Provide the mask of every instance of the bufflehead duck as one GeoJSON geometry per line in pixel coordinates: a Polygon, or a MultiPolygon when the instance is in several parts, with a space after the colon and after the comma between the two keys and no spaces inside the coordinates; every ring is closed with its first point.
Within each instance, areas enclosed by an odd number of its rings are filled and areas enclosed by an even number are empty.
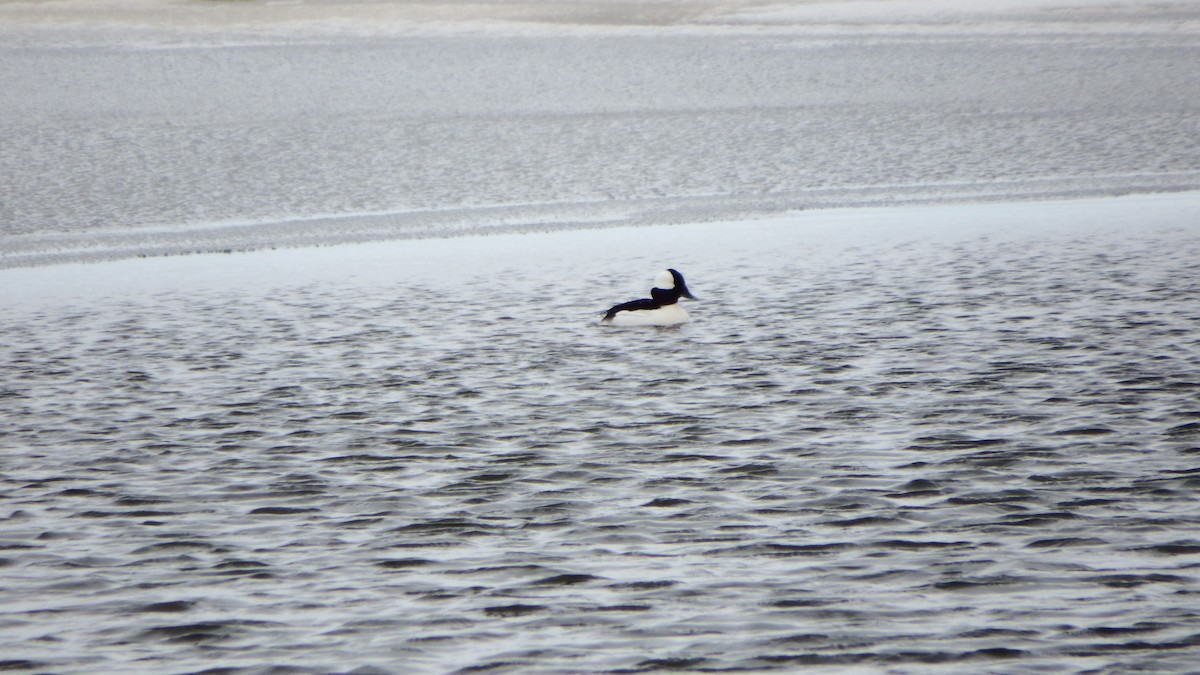
{"type": "Polygon", "coordinates": [[[674,269],[667,269],[657,274],[651,293],[651,298],[638,299],[616,305],[607,311],[601,320],[602,324],[617,326],[671,326],[688,322],[690,318],[688,314],[678,303],[680,297],[696,299],[688,290],[682,275],[674,269]]]}

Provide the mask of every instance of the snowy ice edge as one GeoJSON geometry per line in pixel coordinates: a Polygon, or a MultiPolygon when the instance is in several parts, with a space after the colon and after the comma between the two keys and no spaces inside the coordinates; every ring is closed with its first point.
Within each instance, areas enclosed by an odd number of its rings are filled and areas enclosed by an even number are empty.
{"type": "Polygon", "coordinates": [[[1078,199],[1146,194],[1200,192],[1200,172],[1183,174],[1107,177],[1051,178],[1032,180],[926,185],[918,188],[889,185],[815,188],[802,195],[767,194],[748,196],[714,195],[564,203],[485,205],[427,210],[311,215],[265,221],[185,224],[181,225],[13,235],[0,238],[0,269],[121,260],[131,258],[242,252],[401,240],[483,236],[496,234],[537,233],[629,226],[663,226],[716,221],[756,220],[801,211],[851,208],[1078,199]]]}

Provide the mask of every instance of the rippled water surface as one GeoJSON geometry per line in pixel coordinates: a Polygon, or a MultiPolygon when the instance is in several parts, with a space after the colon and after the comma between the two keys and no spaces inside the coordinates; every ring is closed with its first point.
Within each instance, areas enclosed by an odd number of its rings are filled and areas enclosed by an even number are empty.
{"type": "Polygon", "coordinates": [[[1187,672],[1200,659],[1200,508],[1200,238],[1193,195],[1106,201],[811,213],[787,221],[491,237],[5,271],[0,390],[0,667],[63,672],[550,672],[825,669],[906,672],[1187,672]],[[593,313],[638,294],[667,263],[682,270],[701,301],[688,304],[695,321],[677,330],[601,328],[593,313]]]}

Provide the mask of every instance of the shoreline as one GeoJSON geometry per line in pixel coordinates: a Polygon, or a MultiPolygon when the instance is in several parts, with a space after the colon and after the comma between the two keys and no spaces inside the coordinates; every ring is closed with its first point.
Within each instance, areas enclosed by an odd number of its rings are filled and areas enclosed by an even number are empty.
{"type": "Polygon", "coordinates": [[[1022,204],[1194,194],[1200,197],[1200,188],[1193,186],[1150,188],[1102,186],[1092,184],[1036,192],[988,194],[977,185],[964,194],[900,193],[849,188],[814,190],[818,195],[799,205],[792,199],[731,200],[726,197],[670,198],[632,202],[597,202],[506,205],[414,210],[361,214],[328,214],[276,220],[121,228],[83,232],[56,232],[0,237],[0,270],[82,263],[87,264],[133,259],[258,252],[281,249],[319,248],[344,245],[517,234],[532,234],[629,227],[669,227],[719,221],[732,223],[787,218],[801,213],[906,207],[979,206],[1012,203],[1022,204]],[[838,200],[835,195],[857,194],[858,200],[838,200]]]}
{"type": "Polygon", "coordinates": [[[439,278],[458,284],[462,278],[558,278],[564,273],[601,275],[628,266],[630,258],[625,251],[630,241],[638,241],[638,257],[685,261],[679,266],[720,268],[719,260],[730,257],[741,267],[752,267],[755,260],[775,260],[786,250],[804,251],[803,257],[811,256],[810,247],[862,256],[864,246],[889,258],[890,242],[936,242],[945,247],[955,242],[1054,241],[1061,243],[1095,237],[1128,240],[1170,232],[1181,241],[1200,236],[1200,191],[1068,199],[899,205],[805,210],[737,222],[717,220],[650,226],[628,224],[591,228],[563,228],[545,231],[495,230],[473,235],[366,241],[343,241],[321,246],[270,247],[249,251],[217,251],[175,256],[152,256],[0,269],[0,301],[11,308],[71,298],[189,292],[198,287],[265,292],[270,288],[322,284],[346,284],[363,287],[439,278]]]}

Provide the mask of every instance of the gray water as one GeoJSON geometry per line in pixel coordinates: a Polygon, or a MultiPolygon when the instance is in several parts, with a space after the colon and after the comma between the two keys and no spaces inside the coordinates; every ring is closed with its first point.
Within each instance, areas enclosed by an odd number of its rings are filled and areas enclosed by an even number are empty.
{"type": "Polygon", "coordinates": [[[530,235],[6,271],[5,281],[31,285],[0,326],[4,415],[0,420],[0,666],[22,672],[619,672],[680,671],[957,672],[1190,672],[1200,658],[1200,507],[1200,231],[1194,197],[818,213],[793,221],[530,235]],[[701,301],[687,303],[695,322],[674,330],[601,328],[595,313],[645,284],[668,251],[701,301]],[[74,283],[45,290],[56,268],[74,283]],[[622,249],[636,235],[644,249],[631,257],[622,249]]]}
{"type": "MultiPolygon", "coordinates": [[[[1200,657],[1198,457],[1200,421],[1200,197],[1200,90],[1194,8],[1162,2],[1139,11],[1049,12],[1038,25],[777,27],[429,32],[253,31],[0,24],[0,653],[0,668],[18,672],[329,673],[781,671],[933,673],[1194,672],[1200,657]],[[644,295],[656,271],[671,265],[688,276],[695,322],[675,330],[612,330],[594,323],[609,305],[644,295]],[[152,257],[159,254],[252,249],[255,254],[152,257]]],[[[178,11],[238,11],[258,3],[191,3],[178,11]]],[[[0,2],[3,18],[64,6],[0,2]]]]}

